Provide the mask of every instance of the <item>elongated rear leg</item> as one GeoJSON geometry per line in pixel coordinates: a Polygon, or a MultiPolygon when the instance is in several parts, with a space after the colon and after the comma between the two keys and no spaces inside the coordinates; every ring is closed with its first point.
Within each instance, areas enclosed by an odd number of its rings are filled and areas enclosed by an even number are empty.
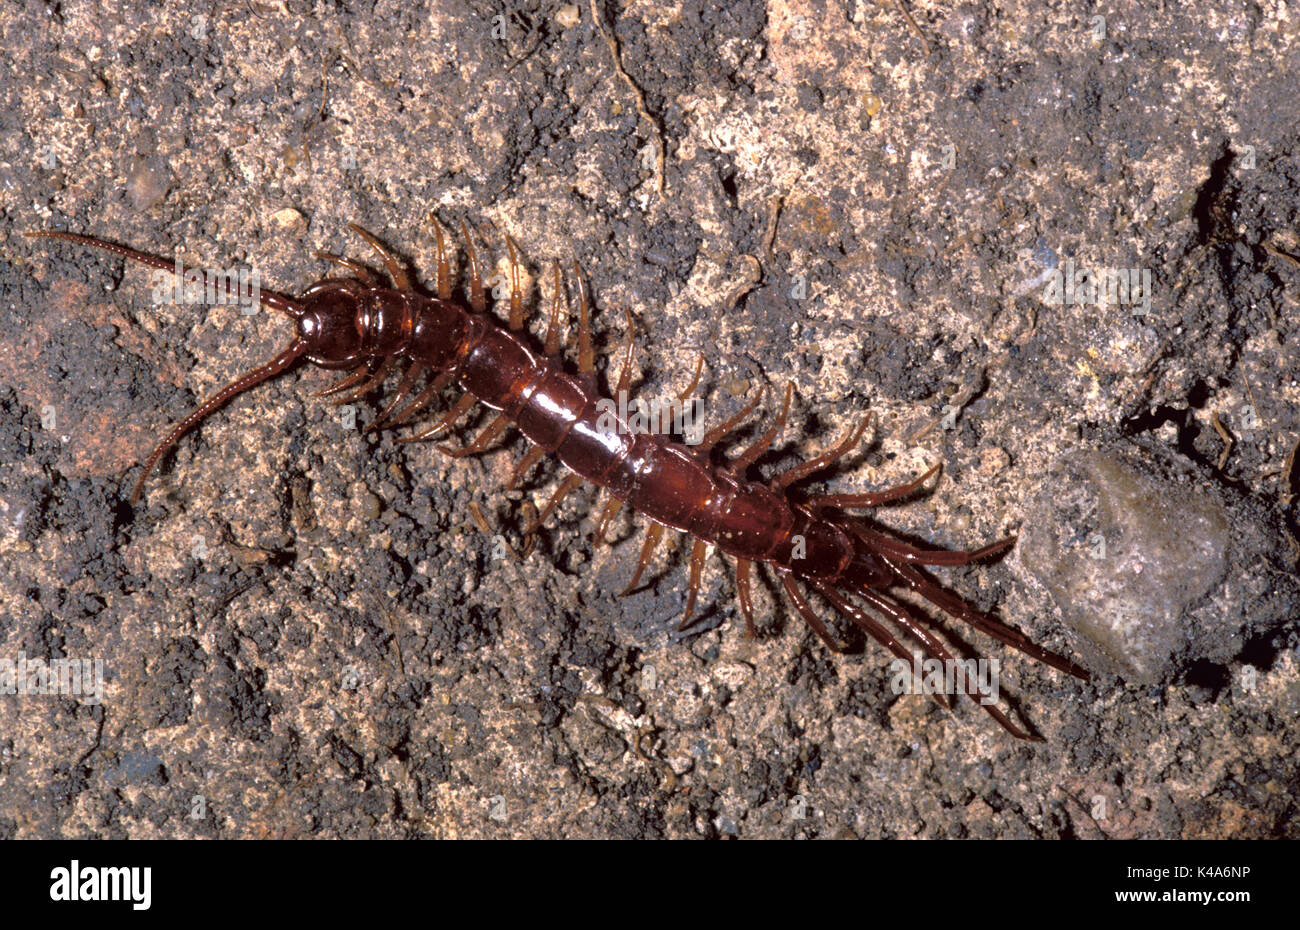
{"type": "MultiPolygon", "coordinates": [[[[913,660],[913,653],[899,641],[897,637],[882,624],[870,616],[857,605],[847,600],[829,583],[815,579],[808,579],[808,583],[831,604],[834,609],[873,639],[911,667],[913,660]]],[[[932,694],[931,697],[942,709],[949,710],[939,695],[932,694]]],[[[1013,726],[1012,732],[1017,732],[1013,726]]]]}
{"type": "Polygon", "coordinates": [[[1051,652],[1034,643],[1023,634],[998,620],[977,610],[962,599],[934,582],[912,566],[885,557],[885,561],[903,582],[954,618],[964,622],[997,640],[1053,668],[1083,680],[1089,680],[1089,673],[1069,659],[1051,652]]]}
{"type": "MultiPolygon", "coordinates": [[[[891,620],[920,642],[922,651],[928,659],[936,659],[951,665],[960,681],[960,688],[970,699],[981,707],[1009,733],[1016,738],[1028,741],[1043,741],[1041,737],[1029,733],[1019,728],[997,705],[980,702],[968,684],[964,668],[937,638],[912,618],[903,610],[879,593],[862,587],[858,592],[872,607],[891,620]]],[[[836,606],[852,615],[862,613],[861,609],[832,591],[833,598],[828,596],[836,606]]],[[[950,696],[946,707],[937,694],[931,694],[937,703],[949,710],[956,695],[950,696]]],[[[906,657],[910,665],[911,655],[906,657]]]]}
{"type": "Polygon", "coordinates": [[[848,528],[880,552],[906,562],[923,565],[961,566],[993,555],[1006,550],[1014,544],[1016,536],[1009,536],[974,550],[921,549],[869,528],[858,522],[854,522],[848,528]]]}
{"type": "Polygon", "coordinates": [[[816,613],[798,588],[792,573],[787,571],[781,573],[782,586],[803,620],[821,639],[833,652],[844,653],[849,651],[849,644],[836,639],[832,635],[829,629],[816,613]]]}

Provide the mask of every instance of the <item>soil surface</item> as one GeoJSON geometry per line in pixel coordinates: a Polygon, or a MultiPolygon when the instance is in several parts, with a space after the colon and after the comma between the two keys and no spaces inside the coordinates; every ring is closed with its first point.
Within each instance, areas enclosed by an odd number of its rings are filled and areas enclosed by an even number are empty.
{"type": "MultiPolygon", "coordinates": [[[[1300,682],[1296,448],[1300,433],[1300,19],[1286,3],[1108,4],[750,0],[695,2],[45,3],[27,0],[0,7],[0,721],[0,837],[1298,837],[1300,682]],[[769,401],[729,448],[760,437],[787,380],[798,387],[787,427],[750,476],[770,475],[832,444],[868,409],[876,416],[863,448],[806,488],[842,492],[898,485],[942,461],[939,482],[872,517],[917,545],[971,548],[1016,531],[1021,541],[1005,558],[932,572],[945,586],[1093,673],[1087,683],[1052,670],[929,608],[927,617],[956,651],[999,660],[1000,691],[1044,743],[1015,741],[974,705],[894,692],[886,651],[870,641],[839,656],[805,628],[769,573],[755,586],[759,638],[744,636],[731,565],[708,559],[697,625],[680,634],[690,545],[663,547],[640,589],[624,598],[646,521],[623,512],[609,528],[613,546],[592,546],[594,490],[570,494],[522,561],[509,550],[563,475],[548,460],[516,492],[501,491],[525,446],[514,432],[471,460],[364,429],[397,384],[341,408],[311,396],[338,377],[306,366],[240,396],[166,455],[137,508],[126,501],[147,452],[195,404],[287,343],[290,325],[274,314],[184,300],[146,268],[23,231],[58,228],[104,237],[211,272],[256,270],[263,286],[296,293],[330,272],[317,249],[380,264],[347,223],[375,231],[433,288],[436,221],[456,246],[457,289],[465,271],[464,220],[500,299],[510,235],[522,255],[533,334],[544,334],[552,259],[577,260],[594,298],[598,368],[613,377],[633,312],[636,395],[664,398],[683,388],[703,351],[705,415],[718,424],[765,387],[769,401]],[[41,669],[69,658],[104,687],[42,688],[41,669]]],[[[465,442],[491,419],[480,407],[450,442],[465,442]]]]}

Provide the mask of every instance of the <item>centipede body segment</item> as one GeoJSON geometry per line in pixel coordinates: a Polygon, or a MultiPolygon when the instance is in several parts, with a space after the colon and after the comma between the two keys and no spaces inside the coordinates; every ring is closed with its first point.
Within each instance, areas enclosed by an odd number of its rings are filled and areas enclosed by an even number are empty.
{"type": "MultiPolygon", "coordinates": [[[[757,408],[758,398],[689,445],[662,434],[632,430],[620,418],[611,430],[596,373],[591,337],[591,304],[578,267],[573,268],[578,308],[576,371],[561,358],[560,266],[552,264],[555,292],[541,349],[526,332],[520,265],[514,242],[507,241],[511,266],[508,320],[504,325],[488,311],[481,266],[466,229],[467,285],[461,300],[454,296],[446,239],[435,221],[437,248],[436,295],[421,293],[397,258],[372,233],[351,225],[382,261],[388,282],[361,262],[329,253],[315,253],[349,274],[317,280],[299,298],[261,289],[260,304],[293,320],[295,335],[277,355],[223,387],[172,429],[147,458],[130,498],[138,503],[145,481],[169,447],[230,399],[304,361],[348,374],[323,395],[342,394],[338,404],[358,399],[381,385],[397,365],[407,364],[393,395],[367,430],[399,426],[416,418],[448,387],[460,388],[462,396],[429,427],[399,441],[431,440],[446,434],[478,403],[497,413],[480,434],[460,448],[438,447],[455,458],[478,454],[515,428],[531,443],[509,480],[515,486],[546,457],[554,456],[568,472],[523,534],[533,535],[567,495],[586,482],[603,489],[606,499],[595,522],[597,540],[603,540],[610,520],[625,505],[650,521],[627,592],[635,589],[669,528],[692,536],[683,630],[693,618],[710,545],[734,563],[737,600],[748,634],[754,635],[752,573],[757,565],[772,571],[799,617],[833,650],[845,649],[807,596],[813,591],[841,617],[900,659],[912,662],[911,642],[924,656],[962,667],[949,648],[894,591],[908,588],[945,613],[1059,671],[1087,679],[1084,669],[965,602],[922,571],[924,566],[958,566],[1001,553],[1014,544],[1014,536],[971,550],[941,550],[916,547],[853,513],[903,499],[919,490],[938,467],[905,484],[876,492],[820,495],[797,492],[797,483],[830,467],[859,445],[869,421],[863,417],[833,448],[764,480],[749,480],[747,471],[773,444],[789,416],[791,385],[771,427],[748,448],[727,460],[715,460],[713,450],[757,408]]],[[[97,238],[58,231],[28,233],[94,247],[170,273],[174,262],[97,238]]],[[[996,703],[977,701],[1008,732],[1019,739],[1041,739],[1016,724],[996,703]]],[[[629,341],[614,394],[628,387],[633,345],[629,341]]],[[[681,398],[686,399],[699,383],[700,365],[681,398]]]]}

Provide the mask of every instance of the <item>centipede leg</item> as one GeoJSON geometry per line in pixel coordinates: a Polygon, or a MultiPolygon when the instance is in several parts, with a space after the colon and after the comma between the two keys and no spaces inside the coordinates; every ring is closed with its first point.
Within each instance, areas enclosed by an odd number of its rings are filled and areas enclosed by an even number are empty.
{"type": "Polygon", "coordinates": [[[314,251],[314,256],[338,265],[351,271],[367,286],[379,286],[379,279],[370,268],[358,262],[336,254],[325,251],[314,251]]]}
{"type": "Polygon", "coordinates": [[[979,705],[1008,732],[1016,738],[1033,742],[1043,742],[1044,738],[1027,732],[1016,726],[1006,714],[993,703],[985,703],[977,698],[977,694],[968,683],[964,667],[933,635],[926,631],[902,609],[877,592],[867,589],[858,591],[873,607],[922,641],[924,650],[928,658],[937,658],[946,663],[950,663],[959,679],[958,687],[971,701],[979,705]]]}
{"type": "Polygon", "coordinates": [[[429,218],[434,230],[436,245],[436,287],[438,298],[445,301],[451,299],[452,295],[450,267],[446,250],[443,231],[435,216],[431,213],[429,218]]]}
{"type": "Polygon", "coordinates": [[[738,600],[746,628],[746,636],[752,639],[758,637],[754,621],[750,573],[752,564],[750,560],[742,559],[736,559],[736,576],[738,600]]]}
{"type": "Polygon", "coordinates": [[[849,649],[849,644],[835,639],[826,625],[817,615],[798,588],[793,576],[789,571],[781,574],[783,588],[804,621],[833,652],[846,653],[849,649]]]}
{"type": "Polygon", "coordinates": [[[439,450],[455,458],[464,458],[483,451],[502,433],[512,425],[512,421],[504,414],[498,414],[484,430],[464,448],[456,449],[442,444],[438,445],[439,450]]]}
{"type": "Polygon", "coordinates": [[[546,448],[535,445],[530,447],[517,464],[505,486],[507,490],[513,490],[517,488],[529,470],[546,456],[546,448]]]}
{"type": "Polygon", "coordinates": [[[928,479],[942,469],[942,463],[938,463],[917,478],[907,483],[877,492],[846,494],[838,494],[816,495],[808,498],[805,503],[815,509],[840,508],[870,508],[908,497],[923,486],[928,479]]]}
{"type": "Polygon", "coordinates": [[[912,654],[890,631],[859,608],[845,600],[829,583],[809,578],[808,583],[815,589],[842,615],[897,657],[911,663],[912,654]]]}
{"type": "Polygon", "coordinates": [[[391,278],[398,289],[409,292],[415,291],[410,280],[398,259],[382,242],[370,233],[355,223],[348,223],[349,228],[367,242],[381,258],[391,278]]]}
{"type": "Polygon", "coordinates": [[[339,406],[356,401],[381,384],[387,376],[395,360],[395,356],[386,356],[371,376],[351,393],[340,399],[333,401],[333,406],[339,406]]]}
{"type": "Polygon", "coordinates": [[[871,420],[871,416],[868,412],[856,428],[851,427],[844,439],[837,445],[808,461],[794,466],[773,476],[768,482],[768,487],[775,491],[780,491],[789,485],[832,465],[858,445],[871,420]]]}
{"type": "Polygon", "coordinates": [[[610,541],[606,538],[606,532],[608,525],[621,508],[623,502],[617,498],[611,496],[604,506],[596,523],[593,533],[593,538],[598,544],[611,545],[610,541]]]}
{"type": "Polygon", "coordinates": [[[512,331],[517,331],[522,329],[524,325],[524,316],[520,283],[520,268],[516,247],[512,239],[507,235],[506,240],[509,258],[511,291],[509,300],[510,304],[509,326],[512,331]]]}
{"type": "Polygon", "coordinates": [[[485,310],[486,304],[480,267],[477,255],[474,249],[468,228],[464,220],[462,218],[461,227],[466,249],[469,281],[470,301],[472,309],[480,313],[485,310]]]}
{"type": "Polygon", "coordinates": [[[563,286],[560,266],[558,261],[553,260],[552,264],[553,272],[553,296],[544,345],[544,352],[548,355],[555,355],[561,347],[562,336],[559,323],[562,305],[562,294],[563,286]]]}
{"type": "Polygon", "coordinates": [[[338,382],[328,388],[311,394],[312,397],[327,397],[347,390],[369,377],[370,370],[364,363],[338,382]]]}
{"type": "MultiPolygon", "coordinates": [[[[840,595],[832,585],[822,581],[810,580],[810,584],[842,615],[911,667],[914,655],[883,625],[869,616],[865,611],[840,595]]],[[[1004,717],[1000,722],[1014,733],[1021,732],[1004,717]]],[[[936,694],[930,694],[937,705],[946,710],[950,709],[936,694]]],[[[938,658],[925,649],[927,657],[938,658]]]]}
{"type": "Polygon", "coordinates": [[[575,259],[574,264],[574,271],[579,297],[578,360],[578,367],[581,374],[587,375],[594,374],[595,370],[594,352],[592,345],[590,322],[590,306],[585,285],[583,281],[581,269],[575,259]]]}
{"type": "MultiPolygon", "coordinates": [[[[879,623],[868,616],[861,608],[845,599],[831,586],[823,582],[814,582],[814,586],[840,612],[883,644],[900,659],[912,666],[913,654],[879,623]]],[[[980,705],[1012,735],[1024,740],[1035,741],[1039,739],[1018,728],[1000,709],[990,705],[980,705]]],[[[922,650],[927,658],[940,659],[940,655],[936,653],[927,645],[923,644],[922,650]]],[[[942,708],[949,710],[937,694],[930,694],[931,698],[942,708]]],[[[892,612],[885,610],[886,616],[893,616],[892,612]]]]}
{"type": "Polygon", "coordinates": [[[698,454],[705,455],[720,441],[736,429],[741,422],[749,417],[760,404],[764,395],[760,394],[747,403],[737,414],[718,426],[704,434],[701,440],[695,447],[698,454]]]}
{"type": "Polygon", "coordinates": [[[367,433],[381,428],[390,414],[405,398],[420,375],[426,369],[422,362],[415,362],[407,370],[397,387],[394,397],[380,412],[374,420],[365,428],[367,433]]]}
{"type": "Polygon", "coordinates": [[[664,534],[665,526],[652,520],[647,528],[646,536],[641,549],[633,576],[627,587],[617,594],[621,597],[626,596],[633,592],[638,586],[645,570],[649,564],[664,534]]]}
{"type": "Polygon", "coordinates": [[[702,572],[707,551],[707,546],[703,540],[696,539],[693,546],[690,559],[690,579],[683,618],[678,627],[679,632],[685,631],[690,625],[702,579],[702,572]]]}
{"type": "Polygon", "coordinates": [[[631,366],[635,346],[632,315],[630,311],[625,309],[625,313],[628,330],[628,338],[619,377],[614,393],[617,398],[626,392],[630,384],[631,366]]]}
{"type": "Polygon", "coordinates": [[[882,553],[913,564],[928,565],[959,566],[971,563],[1003,551],[1014,544],[1016,537],[1010,536],[994,542],[975,550],[920,549],[868,528],[857,522],[850,527],[852,531],[882,553]]]}
{"type": "Polygon", "coordinates": [[[1085,681],[1089,680],[1089,673],[1068,659],[1051,652],[1034,643],[1021,633],[969,605],[965,601],[926,578],[920,571],[906,564],[886,559],[888,565],[896,572],[898,576],[927,600],[936,605],[951,616],[972,626],[993,638],[1051,667],[1085,681]]]}
{"type": "Polygon", "coordinates": [[[438,376],[413,400],[409,406],[394,416],[391,422],[391,426],[399,426],[424,409],[433,399],[437,395],[451,383],[453,377],[451,373],[445,372],[438,376]]]}
{"type": "Polygon", "coordinates": [[[538,514],[522,531],[525,536],[530,536],[535,533],[558,507],[565,497],[574,490],[581,486],[584,479],[579,475],[571,474],[565,478],[555,490],[545,506],[538,514]]]}
{"type": "Polygon", "coordinates": [[[695,369],[692,379],[686,388],[678,394],[678,400],[683,403],[687,401],[692,395],[698,386],[702,376],[705,358],[702,352],[697,358],[695,369]]]}
{"type": "Polygon", "coordinates": [[[787,382],[782,408],[773,426],[750,447],[740,454],[729,460],[728,464],[731,469],[739,473],[752,464],[767,451],[785,424],[788,415],[793,393],[793,383],[787,382]]]}
{"type": "Polygon", "coordinates": [[[440,420],[431,428],[414,436],[400,437],[394,440],[399,443],[404,443],[428,440],[450,428],[458,420],[473,407],[477,400],[473,395],[467,393],[460,398],[452,408],[448,410],[440,420]]]}

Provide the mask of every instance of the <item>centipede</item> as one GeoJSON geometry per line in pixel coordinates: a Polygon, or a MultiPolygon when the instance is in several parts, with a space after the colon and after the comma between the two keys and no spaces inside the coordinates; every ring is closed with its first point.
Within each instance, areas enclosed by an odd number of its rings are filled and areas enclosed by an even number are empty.
{"type": "MultiPolygon", "coordinates": [[[[173,427],[146,458],[129,497],[134,508],[164,454],[210,415],[243,393],[304,363],[345,373],[339,382],[313,396],[344,395],[334,403],[353,402],[382,387],[396,367],[406,366],[392,396],[365,428],[370,432],[407,425],[450,388],[462,393],[429,427],[395,441],[418,442],[442,438],[479,404],[496,413],[477,436],[458,447],[436,442],[441,452],[458,459],[485,453],[512,427],[528,442],[505,487],[515,489],[546,457],[557,459],[564,475],[520,533],[532,540],[566,497],[586,483],[595,486],[604,497],[593,538],[606,543],[607,527],[623,506],[649,521],[630,582],[621,594],[635,591],[669,529],[685,535],[691,544],[682,633],[693,625],[707,556],[715,552],[732,565],[735,595],[747,637],[755,637],[754,572],[769,571],[803,623],[831,650],[840,654],[853,648],[837,631],[852,628],[908,664],[921,655],[955,669],[959,688],[1016,740],[1045,741],[1032,727],[1022,728],[996,702],[982,699],[932,617],[915,607],[915,600],[1059,672],[1087,681],[1089,672],[1069,659],[1048,650],[937,582],[927,568],[961,566],[999,556],[1015,545],[1014,534],[971,550],[922,547],[870,518],[868,511],[918,494],[942,464],[898,486],[862,493],[815,493],[799,489],[800,483],[831,468],[861,444],[871,418],[865,414],[825,451],[760,480],[748,477],[787,425],[793,391],[789,382],[772,424],[745,449],[726,457],[716,448],[754,414],[762,398],[756,395],[731,417],[689,443],[674,434],[636,429],[612,409],[597,377],[591,325],[592,301],[576,258],[571,272],[578,310],[576,365],[567,362],[561,263],[550,262],[555,288],[543,339],[534,339],[527,329],[520,251],[508,236],[509,294],[505,321],[495,292],[489,306],[482,266],[464,221],[465,273],[453,282],[447,238],[435,217],[430,217],[436,244],[436,279],[432,294],[418,284],[406,265],[378,237],[353,222],[348,226],[373,252],[385,270],[324,250],[313,253],[339,270],[307,287],[298,297],[262,288],[256,295],[261,308],[284,315],[294,323],[294,337],[275,356],[224,385],[173,427]],[[826,623],[827,607],[839,620],[826,623]]],[[[25,233],[96,249],[173,274],[178,263],[108,240],[57,229],[25,233]]],[[[626,392],[634,353],[629,312],[629,339],[613,394],[626,392]]],[[[697,390],[703,367],[701,355],[682,400],[697,390]]],[[[935,700],[952,709],[958,697],[950,693],[935,700]]]]}

